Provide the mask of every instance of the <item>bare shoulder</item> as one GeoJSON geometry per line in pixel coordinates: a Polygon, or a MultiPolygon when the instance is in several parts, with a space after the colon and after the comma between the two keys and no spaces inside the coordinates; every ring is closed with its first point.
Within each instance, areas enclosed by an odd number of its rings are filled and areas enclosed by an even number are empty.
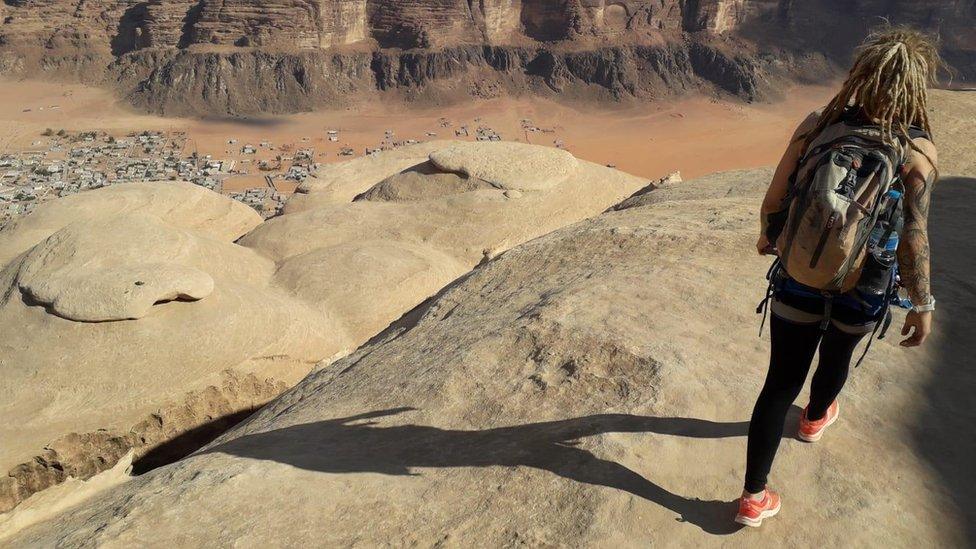
{"type": "Polygon", "coordinates": [[[937,148],[931,140],[923,137],[913,139],[913,143],[917,149],[913,148],[909,155],[907,167],[912,171],[920,174],[923,178],[927,178],[928,174],[938,168],[938,153],[937,148]]]}
{"type": "MultiPolygon", "coordinates": [[[[938,154],[936,146],[930,139],[923,137],[913,139],[913,143],[925,154],[921,156],[926,156],[936,163],[938,154]]],[[[919,151],[915,151],[915,155],[919,155],[919,151]]]]}
{"type": "Polygon", "coordinates": [[[815,129],[820,119],[824,109],[822,108],[809,114],[798,126],[794,133],[793,139],[794,141],[807,134],[815,129]]]}
{"type": "Polygon", "coordinates": [[[808,132],[812,130],[816,127],[820,120],[823,114],[824,108],[820,108],[810,113],[802,122],[798,128],[804,132],[808,132]]]}

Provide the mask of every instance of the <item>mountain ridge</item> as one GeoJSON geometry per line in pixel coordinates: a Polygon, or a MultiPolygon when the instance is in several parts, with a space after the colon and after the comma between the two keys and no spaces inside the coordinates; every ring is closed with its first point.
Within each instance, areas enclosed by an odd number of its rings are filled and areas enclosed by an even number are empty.
{"type": "Polygon", "coordinates": [[[408,0],[181,0],[173,2],[126,0],[11,0],[0,7],[0,74],[77,79],[110,87],[138,107],[161,114],[245,114],[301,111],[347,103],[363,95],[394,91],[407,99],[439,102],[495,94],[539,94],[598,101],[647,100],[696,91],[726,94],[753,101],[775,96],[785,82],[818,80],[836,72],[853,45],[884,18],[943,35],[943,51],[963,80],[976,77],[975,8],[966,1],[859,0],[842,4],[829,0],[798,3],[787,0],[563,0],[556,2],[537,0],[408,0]],[[828,31],[831,41],[820,39],[828,31]]]}

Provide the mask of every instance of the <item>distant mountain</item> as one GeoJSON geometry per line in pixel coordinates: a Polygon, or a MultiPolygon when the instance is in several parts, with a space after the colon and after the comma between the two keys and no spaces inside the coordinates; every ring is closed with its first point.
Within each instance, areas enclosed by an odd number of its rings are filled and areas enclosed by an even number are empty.
{"type": "Polygon", "coordinates": [[[976,77],[976,6],[969,0],[470,0],[7,0],[0,7],[0,73],[19,75],[45,74],[111,85],[137,105],[156,112],[204,114],[297,111],[342,102],[366,92],[399,90],[412,99],[441,101],[470,95],[489,96],[507,93],[561,94],[576,99],[646,99],[708,88],[752,100],[775,94],[781,79],[813,79],[835,70],[869,28],[882,22],[908,23],[941,35],[946,56],[964,80],[976,77]]]}

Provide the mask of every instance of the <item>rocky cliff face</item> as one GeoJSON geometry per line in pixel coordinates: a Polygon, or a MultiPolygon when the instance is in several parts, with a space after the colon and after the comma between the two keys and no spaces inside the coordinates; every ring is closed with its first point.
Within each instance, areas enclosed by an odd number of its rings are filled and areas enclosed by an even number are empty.
{"type": "MultiPolygon", "coordinates": [[[[674,42],[659,46],[632,45],[573,50],[515,46],[458,46],[437,50],[390,51],[338,53],[324,49],[285,53],[260,51],[206,52],[146,50],[127,55],[109,67],[113,77],[136,106],[169,114],[287,112],[344,101],[367,90],[376,93],[400,93],[413,97],[447,100],[503,94],[530,94],[586,100],[618,101],[625,99],[650,100],[673,96],[706,87],[749,99],[760,99],[772,92],[765,62],[711,44],[674,42]]],[[[828,69],[807,64],[806,71],[828,69]]]]}
{"type": "Polygon", "coordinates": [[[342,100],[351,93],[406,87],[433,96],[490,89],[512,92],[542,91],[616,98],[657,96],[678,89],[714,86],[752,100],[770,92],[777,77],[817,75],[827,60],[845,62],[850,50],[881,17],[940,33],[947,59],[959,70],[962,79],[976,78],[976,8],[971,0],[808,0],[344,0],[8,0],[0,6],[0,71],[78,74],[92,81],[123,82],[120,92],[155,111],[244,113],[249,109],[230,95],[252,96],[254,108],[277,110],[307,109],[342,100]],[[194,95],[172,103],[159,86],[177,81],[194,95]],[[676,73],[663,74],[677,64],[656,61],[676,57],[688,60],[676,73]],[[479,72],[490,81],[485,85],[459,78],[479,72]],[[280,91],[294,88],[296,96],[280,97],[280,91]],[[250,86],[271,85],[266,91],[250,86]],[[275,97],[260,97],[275,90],[275,97]]]}

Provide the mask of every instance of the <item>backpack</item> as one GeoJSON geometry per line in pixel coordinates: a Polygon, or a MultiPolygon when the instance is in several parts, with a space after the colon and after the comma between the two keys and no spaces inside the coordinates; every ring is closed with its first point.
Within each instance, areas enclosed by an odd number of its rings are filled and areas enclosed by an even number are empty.
{"type": "MultiPolygon", "coordinates": [[[[885,226],[888,236],[900,222],[903,188],[899,177],[905,158],[906,145],[885,143],[880,127],[860,124],[847,119],[827,127],[810,143],[793,176],[786,199],[785,220],[775,240],[782,266],[791,277],[802,284],[832,295],[844,294],[858,285],[869,255],[869,241],[878,228],[885,226]]],[[[889,260],[892,265],[894,258],[892,253],[889,260]]]]}
{"type": "MultiPolygon", "coordinates": [[[[901,177],[909,148],[907,143],[887,144],[879,127],[860,123],[856,112],[848,112],[842,120],[828,127],[810,143],[792,175],[782,211],[770,215],[766,236],[777,245],[778,255],[766,276],[770,283],[765,297],[755,312],[763,314],[760,335],[765,321],[768,303],[785,275],[822,294],[825,300],[825,313],[821,328],[825,330],[830,321],[833,300],[856,288],[860,293],[883,296],[883,303],[906,307],[905,301],[898,298],[896,254],[899,234],[903,226],[903,204],[904,188],[901,177]]],[[[857,365],[863,361],[875,336],[883,339],[892,319],[890,309],[886,306],[857,365]]],[[[913,126],[909,131],[909,138],[932,138],[924,131],[913,126]]]]}

